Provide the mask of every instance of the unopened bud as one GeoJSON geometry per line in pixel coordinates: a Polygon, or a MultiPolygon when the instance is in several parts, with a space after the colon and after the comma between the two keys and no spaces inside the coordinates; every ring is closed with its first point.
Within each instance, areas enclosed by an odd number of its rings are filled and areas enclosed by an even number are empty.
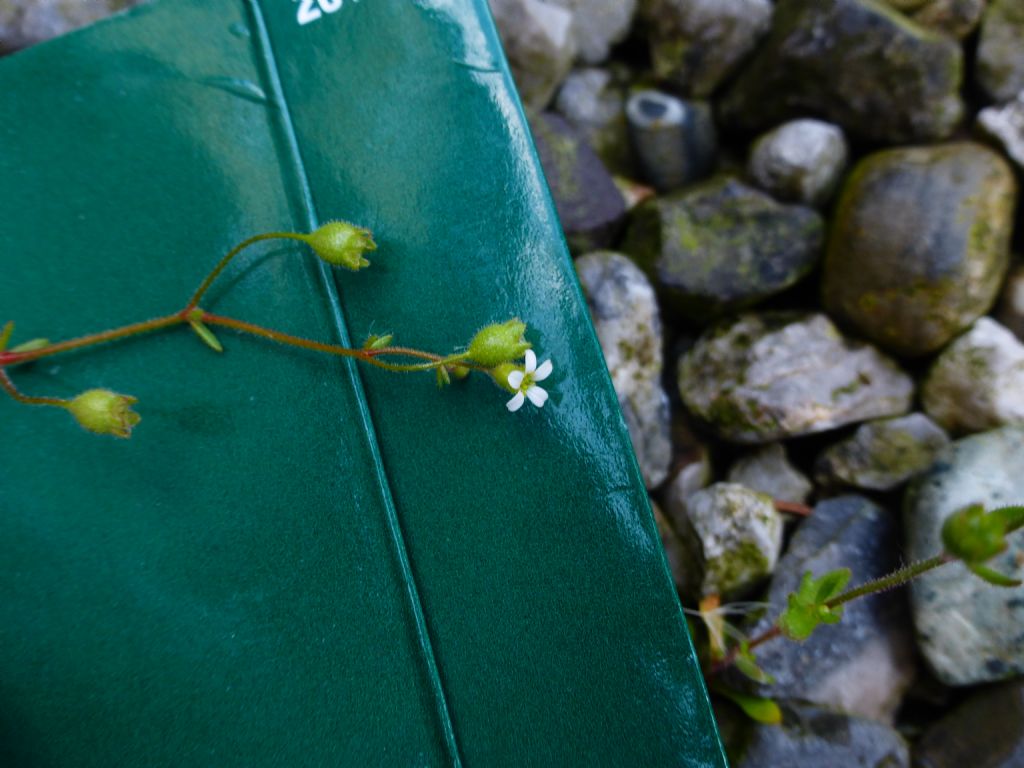
{"type": "Polygon", "coordinates": [[[136,398],[120,394],[104,389],[93,389],[80,394],[68,403],[67,408],[82,427],[91,432],[98,434],[108,434],[123,438],[129,438],[132,428],[140,422],[140,416],[131,410],[131,406],[137,402],[136,398]]]}
{"type": "Polygon", "coordinates": [[[503,323],[489,325],[480,330],[470,343],[467,352],[470,359],[484,366],[492,367],[520,359],[532,345],[523,338],[527,325],[516,317],[503,323]]]}
{"type": "Polygon", "coordinates": [[[328,263],[355,271],[361,268],[369,266],[370,262],[363,257],[365,253],[376,249],[376,245],[369,230],[341,221],[333,221],[325,224],[302,239],[316,252],[319,257],[328,263]]]}

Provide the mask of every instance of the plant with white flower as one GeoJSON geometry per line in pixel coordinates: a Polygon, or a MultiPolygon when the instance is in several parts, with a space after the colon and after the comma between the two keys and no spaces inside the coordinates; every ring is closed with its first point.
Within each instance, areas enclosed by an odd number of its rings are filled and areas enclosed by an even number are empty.
{"type": "Polygon", "coordinates": [[[538,366],[536,354],[531,350],[526,350],[523,370],[516,368],[508,373],[507,378],[508,385],[516,394],[507,402],[506,406],[511,413],[519,410],[527,399],[538,408],[543,407],[549,396],[546,390],[537,385],[537,382],[545,380],[552,373],[553,365],[550,360],[546,360],[538,366]]]}

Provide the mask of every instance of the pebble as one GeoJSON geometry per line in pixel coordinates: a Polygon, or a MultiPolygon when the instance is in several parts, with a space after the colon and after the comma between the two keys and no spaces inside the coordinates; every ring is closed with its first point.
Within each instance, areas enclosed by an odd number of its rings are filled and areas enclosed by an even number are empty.
{"type": "Polygon", "coordinates": [[[0,5],[0,52],[11,52],[68,32],[138,4],[141,0],[41,0],[4,0],[0,5]]]}
{"type": "Polygon", "coordinates": [[[1017,259],[1017,265],[1011,269],[1004,283],[995,318],[1020,340],[1024,340],[1024,265],[1017,259]]]}
{"type": "Polygon", "coordinates": [[[584,137],[609,171],[628,176],[633,175],[633,166],[629,143],[625,113],[625,92],[612,70],[591,67],[572,71],[562,86],[555,101],[555,110],[584,137]]]}
{"type": "Polygon", "coordinates": [[[1024,90],[1022,90],[1015,99],[1001,106],[995,106],[982,109],[977,116],[976,124],[980,133],[992,141],[1008,158],[1014,162],[1020,171],[1024,173],[1024,90]]]}
{"type": "Polygon", "coordinates": [[[944,430],[922,413],[913,413],[906,416],[868,422],[860,425],[852,435],[832,445],[821,454],[816,465],[816,479],[824,486],[847,485],[866,490],[889,491],[930,467],[939,451],[949,443],[949,438],[944,430]]]}
{"type": "Polygon", "coordinates": [[[996,152],[979,144],[963,142],[937,146],[891,149],[869,155],[853,169],[843,188],[836,208],[823,269],[823,299],[826,311],[881,347],[901,355],[918,356],[937,351],[993,305],[1007,269],[1017,186],[1011,168],[996,152]]]}
{"type": "Polygon", "coordinates": [[[685,504],[685,516],[677,527],[678,535],[688,555],[684,563],[683,594],[695,599],[714,594],[720,595],[725,601],[745,595],[771,574],[781,550],[783,522],[770,497],[731,483],[717,483],[689,495],[685,504]]]}
{"type": "Polygon", "coordinates": [[[948,35],[961,41],[974,32],[981,20],[986,7],[986,0],[926,0],[917,3],[915,8],[907,10],[907,15],[910,19],[923,27],[948,35]]]}
{"type": "Polygon", "coordinates": [[[824,234],[823,220],[815,210],[802,206],[784,205],[733,177],[720,176],[670,195],[659,197],[639,207],[631,216],[629,230],[623,247],[653,279],[668,305],[681,316],[703,323],[718,315],[747,307],[788,288],[810,272],[819,260],[824,234]]]}
{"type": "Polygon", "coordinates": [[[1009,330],[991,318],[983,317],[945,349],[935,361],[924,382],[922,389],[922,400],[925,412],[943,427],[957,434],[977,432],[1005,425],[1024,423],[1024,344],[1009,330]]]}
{"type": "Polygon", "coordinates": [[[640,12],[649,29],[648,37],[655,77],[668,81],[683,94],[700,98],[710,95],[749,53],[767,30],[771,20],[772,6],[770,0],[642,0],[640,12]]]}
{"type": "Polygon", "coordinates": [[[713,481],[713,473],[707,450],[701,446],[690,450],[682,460],[678,460],[672,471],[670,480],[666,483],[662,496],[665,510],[677,529],[686,523],[686,502],[693,493],[708,486],[713,481]]]}
{"type": "Polygon", "coordinates": [[[963,116],[964,106],[959,94],[964,57],[956,41],[908,22],[901,14],[872,0],[778,0],[771,30],[727,91],[720,107],[725,123],[743,132],[761,131],[786,120],[813,114],[841,126],[849,133],[868,140],[899,142],[941,138],[951,134],[963,116]]]}
{"type": "Polygon", "coordinates": [[[1017,0],[991,0],[983,18],[976,57],[975,76],[982,89],[995,101],[1008,101],[1024,90],[1024,4],[1017,0]]]}
{"type": "Polygon", "coordinates": [[[780,443],[772,443],[749,452],[736,461],[729,470],[727,477],[728,482],[742,485],[752,490],[766,494],[776,500],[801,504],[806,503],[813,486],[806,476],[794,467],[788,460],[784,446],[780,443]]]}
{"type": "Polygon", "coordinates": [[[914,752],[915,764],[919,768],[1019,768],[1024,765],[1024,679],[984,688],[974,693],[954,710],[928,728],[916,743],[914,752]]]}
{"type": "Polygon", "coordinates": [[[912,380],[892,361],[870,346],[843,337],[826,315],[774,312],[742,315],[707,332],[680,361],[678,375],[680,393],[687,409],[727,441],[754,444],[818,432],[870,419],[905,414],[910,408],[914,388],[912,380]]]}
{"type": "Polygon", "coordinates": [[[530,119],[530,125],[544,171],[553,196],[565,236],[570,249],[576,254],[607,247],[622,227],[626,214],[625,199],[601,161],[583,138],[562,117],[546,111],[530,119]]]}
{"type": "Polygon", "coordinates": [[[672,454],[668,397],[661,383],[663,367],[662,328],[654,290],[644,273],[625,256],[612,252],[594,252],[576,259],[575,265],[635,451],[646,486],[653,489],[666,479],[672,454]]]}
{"type": "Polygon", "coordinates": [[[848,158],[848,149],[844,134],[838,126],[812,119],[799,119],[784,124],[761,136],[752,146],[747,172],[756,184],[779,199],[819,207],[828,202],[841,177],[848,158]]]}
{"type": "Polygon", "coordinates": [[[782,705],[783,721],[781,725],[758,725],[753,727],[740,759],[732,763],[738,768],[793,768],[797,766],[812,766],[820,768],[907,768],[911,765],[908,745],[898,732],[884,724],[868,719],[854,717],[802,703],[789,702],[782,705]]]}
{"type": "MultiPolygon", "coordinates": [[[[960,686],[998,680],[1024,673],[1024,587],[1007,588],[993,586],[971,574],[962,564],[954,563],[924,574],[911,584],[911,602],[920,650],[939,679],[947,685],[960,686]]],[[[980,503],[989,508],[1024,501],[1024,428],[1006,427],[957,440],[941,453],[931,469],[911,483],[905,506],[906,555],[909,562],[931,557],[942,550],[941,529],[947,516],[969,504],[980,503]]],[[[1024,536],[1019,532],[1008,537],[1009,548],[986,564],[995,570],[1016,577],[1024,576],[1024,536]]]]}
{"type": "Polygon", "coordinates": [[[636,10],[637,0],[549,0],[555,4],[574,12],[573,32],[579,59],[588,64],[598,64],[607,59],[611,47],[622,40],[629,31],[636,10]]]}
{"type": "Polygon", "coordinates": [[[645,89],[634,92],[626,103],[626,115],[629,138],[641,177],[662,193],[708,176],[713,169],[717,158],[717,139],[710,107],[706,102],[684,101],[661,91],[645,89]]]}
{"type": "Polygon", "coordinates": [[[537,111],[546,107],[560,84],[571,69],[577,53],[573,13],[569,10],[541,0],[488,0],[522,101],[529,108],[537,111]]]}

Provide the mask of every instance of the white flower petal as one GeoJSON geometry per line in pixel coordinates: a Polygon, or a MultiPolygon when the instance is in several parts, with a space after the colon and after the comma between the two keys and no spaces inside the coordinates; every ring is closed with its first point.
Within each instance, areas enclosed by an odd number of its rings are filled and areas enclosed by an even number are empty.
{"type": "Polygon", "coordinates": [[[514,370],[509,373],[508,378],[507,378],[509,386],[516,390],[519,389],[525,377],[524,371],[514,370]]]}
{"type": "Polygon", "coordinates": [[[535,353],[529,348],[525,353],[525,373],[531,374],[536,370],[537,364],[537,359],[535,353]]]}
{"type": "Polygon", "coordinates": [[[543,388],[536,386],[530,386],[526,392],[526,397],[538,408],[543,407],[548,398],[548,393],[543,388]]]}
{"type": "Polygon", "coordinates": [[[552,361],[548,360],[542,363],[536,370],[533,377],[534,381],[542,381],[550,375],[553,369],[552,361]]]}
{"type": "Polygon", "coordinates": [[[514,412],[521,408],[525,401],[524,393],[518,392],[505,404],[507,408],[510,412],[514,412]]]}

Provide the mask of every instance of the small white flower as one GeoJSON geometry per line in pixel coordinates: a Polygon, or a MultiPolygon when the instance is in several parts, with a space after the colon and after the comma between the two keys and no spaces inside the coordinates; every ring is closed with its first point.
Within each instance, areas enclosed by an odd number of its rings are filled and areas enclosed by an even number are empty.
{"type": "Polygon", "coordinates": [[[517,392],[506,404],[509,412],[515,412],[523,405],[526,399],[539,408],[543,406],[548,398],[548,393],[535,383],[545,379],[550,375],[554,367],[550,360],[544,361],[538,368],[536,354],[531,350],[526,350],[525,355],[525,366],[523,370],[514,370],[508,374],[508,385],[517,392]]]}

